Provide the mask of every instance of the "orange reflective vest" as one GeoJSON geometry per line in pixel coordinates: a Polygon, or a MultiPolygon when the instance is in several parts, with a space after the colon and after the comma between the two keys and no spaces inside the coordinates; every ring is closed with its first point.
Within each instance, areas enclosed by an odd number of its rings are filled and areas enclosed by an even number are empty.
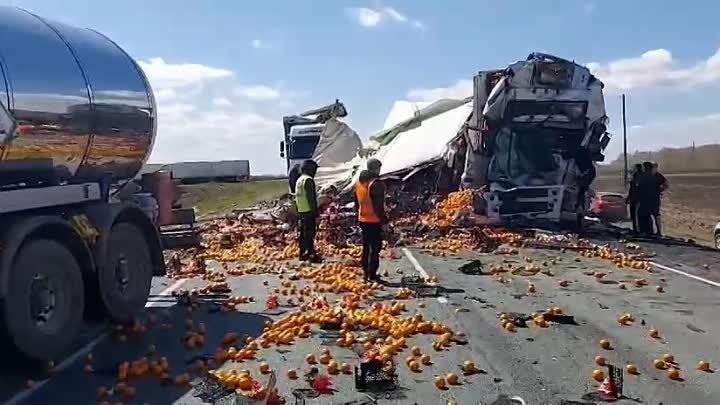
{"type": "Polygon", "coordinates": [[[374,181],[371,181],[367,183],[363,183],[359,182],[356,184],[355,191],[358,204],[358,222],[365,223],[378,224],[381,222],[374,210],[372,201],[370,195],[370,188],[374,181]]]}

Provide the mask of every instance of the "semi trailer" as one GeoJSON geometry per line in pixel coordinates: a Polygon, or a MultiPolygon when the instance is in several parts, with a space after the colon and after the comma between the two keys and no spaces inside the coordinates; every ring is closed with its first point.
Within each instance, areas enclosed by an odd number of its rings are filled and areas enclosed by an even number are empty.
{"type": "Polygon", "coordinates": [[[143,309],[148,298],[153,275],[163,275],[165,271],[159,228],[147,211],[148,192],[120,200],[117,193],[135,177],[150,154],[156,134],[156,106],[151,86],[139,65],[113,41],[97,31],[78,28],[46,19],[23,9],[1,6],[0,15],[0,336],[3,346],[31,359],[50,359],[64,351],[76,338],[83,323],[89,320],[106,319],[123,323],[131,322],[143,309]]]}

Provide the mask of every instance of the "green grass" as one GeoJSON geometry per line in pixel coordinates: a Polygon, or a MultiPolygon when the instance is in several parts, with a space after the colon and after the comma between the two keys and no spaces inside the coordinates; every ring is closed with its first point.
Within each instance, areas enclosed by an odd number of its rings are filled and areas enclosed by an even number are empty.
{"type": "Polygon", "coordinates": [[[233,210],[251,207],[262,201],[274,199],[288,192],[288,182],[284,180],[261,180],[242,183],[208,183],[182,186],[183,194],[179,202],[185,207],[194,207],[198,216],[203,217],[231,212],[233,210]]]}

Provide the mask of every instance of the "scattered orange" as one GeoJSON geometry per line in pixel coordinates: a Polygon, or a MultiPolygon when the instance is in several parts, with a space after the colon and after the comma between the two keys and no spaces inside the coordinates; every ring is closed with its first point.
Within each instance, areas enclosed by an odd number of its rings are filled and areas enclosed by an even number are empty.
{"type": "Polygon", "coordinates": [[[627,364],[626,366],[626,370],[628,374],[633,375],[638,375],[639,373],[637,366],[633,364],[627,364]]]}
{"type": "Polygon", "coordinates": [[[698,363],[697,369],[701,371],[710,371],[710,365],[708,361],[700,360],[698,363]]]}

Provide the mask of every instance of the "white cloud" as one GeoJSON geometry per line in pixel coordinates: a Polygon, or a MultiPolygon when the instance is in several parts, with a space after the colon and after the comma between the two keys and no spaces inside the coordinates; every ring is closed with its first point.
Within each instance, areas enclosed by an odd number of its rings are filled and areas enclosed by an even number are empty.
{"type": "Polygon", "coordinates": [[[160,90],[174,89],[180,87],[195,85],[214,80],[231,77],[234,73],[230,70],[215,68],[198,64],[173,64],[167,63],[161,58],[152,58],[148,61],[140,61],[139,64],[148,77],[151,83],[160,90]]]}
{"type": "MultiPolygon", "coordinates": [[[[225,69],[197,64],[168,64],[159,57],[149,60],[140,62],[153,87],[157,102],[158,132],[150,161],[162,163],[181,161],[235,159],[250,159],[253,174],[282,173],[284,169],[284,162],[278,155],[278,144],[282,136],[281,117],[287,113],[279,103],[256,105],[256,102],[279,97],[281,92],[268,86],[260,85],[238,88],[245,89],[236,95],[234,90],[238,89],[233,72],[225,69]],[[180,72],[184,72],[188,77],[184,77],[180,72]]],[[[293,97],[294,92],[283,92],[283,97],[293,97]]]]}
{"type": "Polygon", "coordinates": [[[391,18],[399,22],[405,22],[408,20],[406,16],[395,9],[391,7],[383,7],[383,12],[391,18]]]}
{"type": "Polygon", "coordinates": [[[253,85],[251,86],[240,86],[234,89],[233,91],[235,95],[243,97],[250,100],[257,101],[267,101],[280,99],[281,95],[280,91],[274,88],[268,86],[262,85],[253,85]]]}
{"type": "Polygon", "coordinates": [[[363,7],[356,7],[347,9],[348,14],[358,23],[363,26],[369,28],[377,26],[381,21],[383,19],[383,15],[379,12],[375,10],[363,7]]]}
{"type": "Polygon", "coordinates": [[[251,41],[251,46],[256,49],[259,49],[263,47],[264,45],[263,41],[262,41],[259,39],[255,39],[251,41]]]}
{"type": "Polygon", "coordinates": [[[228,98],[224,97],[215,97],[217,98],[213,99],[213,103],[215,106],[222,107],[229,107],[233,105],[233,104],[228,98]]]}
{"type": "Polygon", "coordinates": [[[412,101],[434,101],[443,98],[450,98],[461,99],[472,95],[472,88],[473,84],[472,80],[464,79],[458,81],[454,84],[448,87],[424,88],[411,89],[407,94],[408,99],[412,101]]]}
{"type": "Polygon", "coordinates": [[[355,7],[347,8],[346,11],[350,17],[363,27],[368,28],[373,28],[378,26],[384,21],[388,20],[402,24],[408,24],[417,29],[424,29],[425,27],[422,21],[415,19],[410,19],[407,15],[392,7],[386,7],[371,8],[363,7],[355,7]]]}
{"type": "Polygon", "coordinates": [[[606,63],[588,63],[587,67],[599,78],[604,82],[608,91],[617,92],[661,87],[671,89],[688,89],[700,85],[720,81],[720,49],[707,59],[683,66],[675,61],[671,52],[663,48],[648,51],[637,57],[622,59],[606,63]]]}

